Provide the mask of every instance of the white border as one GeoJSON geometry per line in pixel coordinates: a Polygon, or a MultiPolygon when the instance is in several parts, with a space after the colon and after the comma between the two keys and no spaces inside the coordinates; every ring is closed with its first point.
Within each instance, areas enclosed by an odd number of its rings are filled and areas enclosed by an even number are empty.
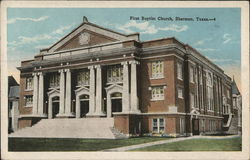
{"type": "Polygon", "coordinates": [[[249,159],[249,141],[250,143],[249,134],[249,85],[249,6],[247,1],[243,2],[239,1],[213,1],[209,2],[199,1],[187,1],[189,2],[171,1],[166,2],[158,1],[133,1],[129,2],[125,1],[117,2],[119,1],[86,1],[82,2],[78,1],[38,1],[5,1],[1,3],[1,35],[2,39],[1,56],[1,153],[1,158],[6,159],[80,159],[156,159],[219,159],[249,159]],[[7,27],[6,22],[7,7],[44,8],[42,7],[51,8],[59,8],[63,7],[72,8],[97,8],[101,7],[110,8],[148,8],[146,7],[155,8],[208,8],[210,7],[217,8],[240,7],[242,12],[241,20],[241,44],[242,80],[241,78],[242,84],[243,114],[243,139],[242,152],[114,152],[110,153],[106,152],[8,152],[7,141],[7,92],[7,57],[6,53],[7,35],[7,27]]]}

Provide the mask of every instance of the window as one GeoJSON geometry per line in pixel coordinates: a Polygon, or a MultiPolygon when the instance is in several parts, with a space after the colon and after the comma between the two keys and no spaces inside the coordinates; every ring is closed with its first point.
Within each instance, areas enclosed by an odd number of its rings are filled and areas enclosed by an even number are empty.
{"type": "Polygon", "coordinates": [[[189,76],[190,82],[194,83],[194,71],[193,67],[190,67],[190,71],[189,76]]]}
{"type": "Polygon", "coordinates": [[[184,118],[180,118],[180,134],[184,134],[185,132],[185,119],[184,118]]]}
{"type": "Polygon", "coordinates": [[[50,75],[49,83],[49,87],[52,88],[54,88],[59,87],[59,83],[60,79],[59,74],[54,74],[50,75]]]}
{"type": "Polygon", "coordinates": [[[178,88],[178,98],[183,98],[183,89],[182,88],[178,88]]]}
{"type": "Polygon", "coordinates": [[[33,96],[25,96],[25,107],[31,107],[33,104],[33,96]]]}
{"type": "Polygon", "coordinates": [[[207,81],[206,79],[207,85],[207,92],[208,106],[208,110],[213,111],[214,110],[213,105],[213,87],[212,74],[211,73],[207,73],[207,81]]]}
{"type": "Polygon", "coordinates": [[[162,86],[158,86],[156,87],[152,87],[152,92],[151,90],[152,94],[152,100],[164,100],[164,87],[162,86]]]}
{"type": "Polygon", "coordinates": [[[230,92],[228,88],[227,91],[227,98],[230,99],[230,92]]]}
{"type": "Polygon", "coordinates": [[[194,108],[194,94],[192,93],[190,93],[190,107],[193,108],[194,108]]]}
{"type": "Polygon", "coordinates": [[[201,121],[201,131],[203,131],[204,133],[205,129],[205,120],[203,119],[201,119],[200,123],[201,121]]]}
{"type": "Polygon", "coordinates": [[[156,133],[161,133],[165,131],[165,126],[164,119],[162,118],[154,118],[152,124],[153,128],[153,132],[156,133]]]}
{"type": "Polygon", "coordinates": [[[177,78],[181,80],[183,79],[182,76],[183,78],[182,69],[182,64],[181,63],[177,63],[177,78]]]}
{"type": "Polygon", "coordinates": [[[107,82],[109,83],[118,82],[122,82],[123,80],[123,69],[121,65],[115,65],[111,66],[108,66],[107,73],[107,82]]]}
{"type": "Polygon", "coordinates": [[[77,76],[77,84],[78,86],[82,86],[89,85],[90,76],[89,71],[82,71],[78,73],[77,76]]]}
{"type": "Polygon", "coordinates": [[[26,77],[26,90],[32,90],[33,88],[33,78],[32,77],[28,77],[27,79],[26,77]]]}
{"type": "Polygon", "coordinates": [[[164,77],[163,74],[163,62],[161,61],[155,61],[157,62],[153,62],[152,65],[152,78],[157,78],[155,79],[159,78],[163,78],[164,77]]]}
{"type": "Polygon", "coordinates": [[[199,71],[199,82],[201,86],[203,83],[202,73],[203,72],[199,71]]]}

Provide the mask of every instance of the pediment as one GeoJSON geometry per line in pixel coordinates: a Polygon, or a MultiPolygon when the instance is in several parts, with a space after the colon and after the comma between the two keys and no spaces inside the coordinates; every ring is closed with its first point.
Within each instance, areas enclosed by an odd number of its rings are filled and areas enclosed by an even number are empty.
{"type": "Polygon", "coordinates": [[[112,85],[106,88],[107,93],[111,93],[118,92],[122,93],[123,88],[121,88],[123,87],[117,84],[112,84],[112,85]]]}
{"type": "Polygon", "coordinates": [[[102,44],[110,43],[118,41],[131,40],[139,40],[138,34],[135,34],[127,35],[110,30],[96,25],[88,22],[84,22],[79,26],[67,35],[53,45],[47,49],[44,49],[49,53],[71,49],[85,47],[97,45],[102,44]]]}
{"type": "Polygon", "coordinates": [[[76,88],[75,92],[77,96],[84,94],[90,95],[89,94],[89,89],[85,87],[81,87],[77,89],[76,88]]]}
{"type": "Polygon", "coordinates": [[[49,97],[52,96],[52,97],[57,96],[59,96],[60,92],[59,90],[55,89],[52,90],[47,93],[49,97]]]}

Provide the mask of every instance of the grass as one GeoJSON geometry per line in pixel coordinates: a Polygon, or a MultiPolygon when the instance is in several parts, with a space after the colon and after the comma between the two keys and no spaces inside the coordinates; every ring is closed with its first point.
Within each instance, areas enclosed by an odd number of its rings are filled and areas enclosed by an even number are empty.
{"type": "Polygon", "coordinates": [[[223,139],[193,139],[176,142],[171,143],[167,144],[157,145],[149,147],[137,149],[132,151],[241,151],[241,147],[242,141],[241,137],[235,137],[237,138],[223,139]]]}
{"type": "Polygon", "coordinates": [[[8,147],[9,151],[100,151],[100,150],[113,148],[132,145],[139,144],[156,141],[169,139],[170,138],[156,137],[137,137],[139,138],[119,139],[114,140],[110,139],[82,139],[60,138],[61,139],[53,138],[9,138],[9,145],[8,147]]]}

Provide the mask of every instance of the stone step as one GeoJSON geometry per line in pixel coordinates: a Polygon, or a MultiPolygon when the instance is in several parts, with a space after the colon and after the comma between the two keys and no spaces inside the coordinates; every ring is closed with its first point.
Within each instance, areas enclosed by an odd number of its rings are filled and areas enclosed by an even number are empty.
{"type": "Polygon", "coordinates": [[[113,118],[92,118],[70,119],[66,119],[61,118],[63,119],[44,119],[39,122],[31,127],[28,127],[17,131],[9,135],[9,137],[21,137],[54,138],[88,138],[107,139],[126,138],[120,132],[119,134],[112,129],[114,126],[114,122],[113,118]]]}

